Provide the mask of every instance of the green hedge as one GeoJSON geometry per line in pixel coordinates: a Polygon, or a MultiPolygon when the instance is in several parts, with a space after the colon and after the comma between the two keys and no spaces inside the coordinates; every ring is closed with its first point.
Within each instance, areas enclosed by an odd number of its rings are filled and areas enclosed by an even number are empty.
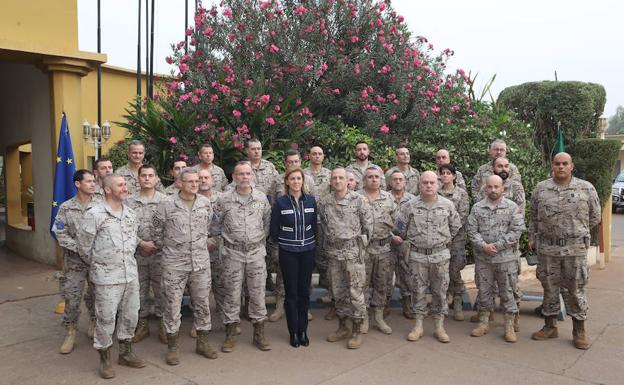
{"type": "Polygon", "coordinates": [[[610,195],[614,165],[618,157],[621,146],[621,142],[616,140],[604,140],[593,138],[578,140],[571,145],[567,151],[572,155],[575,166],[575,176],[588,181],[592,183],[596,189],[603,208],[610,195]]]}

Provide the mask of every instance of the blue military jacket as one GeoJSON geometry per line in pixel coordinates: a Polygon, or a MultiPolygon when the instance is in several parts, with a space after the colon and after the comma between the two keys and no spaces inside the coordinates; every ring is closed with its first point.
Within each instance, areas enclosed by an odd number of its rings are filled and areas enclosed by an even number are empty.
{"type": "Polygon", "coordinates": [[[317,225],[317,205],[314,197],[308,194],[303,194],[297,202],[291,195],[283,195],[277,199],[272,209],[270,234],[272,238],[279,246],[282,250],[293,252],[302,252],[311,250],[315,248],[315,240],[317,225]]]}

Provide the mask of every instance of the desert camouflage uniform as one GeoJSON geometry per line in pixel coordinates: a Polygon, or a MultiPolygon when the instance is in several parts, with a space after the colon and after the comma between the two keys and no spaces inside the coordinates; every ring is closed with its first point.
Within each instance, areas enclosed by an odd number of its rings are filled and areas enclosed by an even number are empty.
{"type": "MultiPolygon", "coordinates": [[[[399,171],[402,172],[406,180],[406,184],[405,191],[411,194],[415,195],[419,195],[419,186],[420,174],[417,169],[416,169],[408,165],[408,172],[403,172],[396,166],[389,169],[385,174],[385,180],[390,181],[392,173],[395,171],[399,171]]],[[[388,191],[392,189],[388,186],[388,191]]]]}
{"type": "Polygon", "coordinates": [[[465,289],[464,283],[461,274],[462,269],[466,266],[466,223],[470,210],[470,199],[467,192],[463,189],[459,188],[456,185],[451,192],[447,192],[440,190],[437,192],[442,196],[450,200],[454,205],[461,219],[462,226],[457,234],[452,241],[449,248],[451,256],[449,264],[449,283],[448,294],[455,296],[462,296],[465,289]]]}
{"type": "Polygon", "coordinates": [[[94,201],[104,201],[105,199],[105,193],[103,187],[98,183],[96,183],[95,187],[95,191],[92,196],[94,201]]]}
{"type": "MultiPolygon", "coordinates": [[[[407,297],[411,297],[407,284],[407,280],[410,279],[409,274],[409,266],[408,262],[409,258],[409,242],[405,242],[400,245],[391,245],[395,263],[395,271],[396,285],[400,290],[400,294],[402,298],[407,297]]],[[[397,215],[407,203],[416,197],[412,194],[408,192],[404,192],[402,196],[398,201],[394,198],[397,205],[397,215]]],[[[387,293],[388,301],[389,303],[394,291],[394,287],[391,287],[389,292],[387,293]]]]}
{"type": "Polygon", "coordinates": [[[63,252],[63,274],[60,279],[60,291],[65,301],[65,309],[63,317],[64,326],[77,325],[80,314],[80,306],[86,283],[87,290],[84,296],[85,304],[91,319],[95,319],[93,286],[88,278],[89,265],[80,257],[77,242],[77,232],[85,212],[97,203],[93,198],[85,207],[78,201],[76,196],[60,204],[52,229],[63,252]]]}
{"type": "MultiPolygon", "coordinates": [[[[154,296],[154,313],[156,317],[162,318],[163,298],[162,299],[163,291],[161,286],[162,274],[161,254],[157,251],[146,257],[142,256],[137,250],[135,257],[137,264],[139,278],[140,294],[140,303],[139,318],[147,318],[150,313],[150,288],[154,296]]],[[[141,196],[140,192],[135,194],[128,198],[127,205],[134,210],[138,223],[138,233],[139,243],[142,241],[151,241],[153,218],[159,203],[167,197],[156,190],[151,198],[141,196]]]]}
{"type": "Polygon", "coordinates": [[[382,168],[370,162],[369,161],[367,166],[361,167],[356,163],[353,163],[347,167],[346,166],[346,171],[354,174],[357,183],[355,187],[356,191],[363,188],[363,179],[367,169],[370,167],[374,167],[378,169],[380,173],[380,187],[382,190],[386,190],[386,182],[384,174],[382,168]]]}
{"type": "MultiPolygon", "coordinates": [[[[223,280],[223,241],[222,236],[210,234],[210,237],[214,239],[218,248],[210,253],[210,263],[212,283],[212,292],[214,296],[217,313],[223,318],[223,311],[224,303],[227,292],[223,280]]],[[[213,190],[209,199],[214,210],[214,208],[218,199],[223,193],[213,190]]]]}
{"type": "MultiPolygon", "coordinates": [[[[229,183],[227,178],[223,169],[213,163],[210,172],[213,180],[213,184],[212,191],[221,192],[225,190],[229,183]]],[[[201,164],[198,164],[193,167],[198,173],[202,169],[201,164]]]]}
{"type": "Polygon", "coordinates": [[[164,193],[165,195],[169,196],[173,195],[178,194],[180,190],[179,189],[175,184],[175,182],[165,188],[164,193]]]}
{"type": "MultiPolygon", "coordinates": [[[[491,161],[480,166],[473,178],[471,182],[471,187],[473,192],[479,192],[483,187],[485,183],[486,178],[494,174],[492,163],[491,161]]],[[[510,171],[508,180],[512,180],[521,184],[521,175],[516,165],[510,162],[510,171]]]]}
{"type": "MultiPolygon", "coordinates": [[[[504,190],[503,194],[505,198],[509,199],[518,205],[521,213],[525,213],[526,203],[525,191],[521,182],[510,178],[507,178],[503,184],[504,190]]],[[[478,195],[474,199],[478,201],[487,198],[487,193],[485,189],[485,185],[482,185],[478,195]]]]}
{"type": "Polygon", "coordinates": [[[590,230],[601,221],[601,207],[596,191],[592,184],[586,181],[573,177],[568,186],[560,187],[551,179],[540,182],[536,187],[531,197],[531,224],[529,228],[529,239],[535,242],[539,260],[536,274],[544,289],[543,314],[547,316],[557,315],[560,309],[559,296],[560,287],[567,289],[566,308],[568,314],[578,320],[586,320],[588,308],[585,286],[589,278],[589,269],[587,265],[587,250],[590,244],[590,230]]]}
{"type": "Polygon", "coordinates": [[[371,198],[367,196],[365,190],[359,190],[358,193],[367,198],[372,213],[373,223],[372,231],[369,235],[369,240],[366,249],[366,259],[365,263],[366,273],[366,285],[365,298],[367,306],[374,308],[384,308],[387,304],[388,299],[387,295],[393,288],[393,276],[395,268],[395,259],[392,251],[390,242],[393,235],[392,231],[398,214],[398,207],[391,193],[383,190],[379,190],[379,196],[375,198],[371,198]]]}
{"type": "Polygon", "coordinates": [[[223,239],[223,250],[222,259],[223,273],[222,280],[226,293],[223,309],[224,317],[224,324],[240,323],[241,293],[245,282],[249,295],[248,313],[253,322],[261,322],[266,319],[265,286],[267,274],[265,261],[266,253],[265,245],[269,230],[270,223],[271,207],[264,192],[253,189],[250,195],[241,195],[235,190],[227,192],[218,198],[214,207],[215,217],[211,229],[211,235],[221,235],[223,239]]]}
{"type": "Polygon", "coordinates": [[[342,318],[364,319],[367,315],[364,290],[366,286],[365,251],[369,236],[373,229],[373,221],[371,209],[366,198],[349,190],[343,199],[337,199],[334,194],[326,194],[319,205],[319,215],[321,228],[323,234],[324,249],[328,256],[330,277],[337,315],[342,318]]]}
{"type": "Polygon", "coordinates": [[[198,194],[190,210],[179,195],[170,196],[159,203],[153,218],[152,238],[156,245],[161,250],[162,260],[162,282],[164,311],[163,318],[165,329],[168,334],[173,334],[178,332],[181,320],[180,310],[185,287],[188,283],[194,315],[194,326],[196,330],[211,330],[211,322],[209,304],[209,296],[211,284],[210,259],[208,248],[208,239],[209,227],[213,216],[213,212],[210,200],[198,194]]]}
{"type": "MultiPolygon", "coordinates": [[[[129,164],[127,164],[114,171],[115,173],[124,177],[128,191],[129,196],[134,194],[139,191],[140,191],[140,187],[138,175],[138,169],[135,171],[131,169],[129,164]]],[[[155,187],[158,192],[164,192],[165,189],[157,175],[158,180],[155,187]]]]}
{"type": "MultiPolygon", "coordinates": [[[[460,188],[468,192],[466,183],[462,173],[461,172],[457,170],[456,175],[455,186],[460,188]]],[[[440,177],[438,173],[438,183],[439,191],[442,187],[442,183],[440,177]]]]}
{"type": "Polygon", "coordinates": [[[394,232],[410,244],[409,266],[410,278],[407,283],[412,296],[412,311],[419,316],[426,316],[428,312],[427,307],[426,291],[429,286],[431,289],[432,299],[430,313],[434,315],[445,315],[449,312],[446,297],[449,281],[449,267],[450,253],[448,247],[454,237],[462,226],[461,219],[452,202],[438,195],[436,201],[431,204],[424,203],[419,195],[400,210],[394,232]]]}
{"type": "Polygon", "coordinates": [[[474,250],[476,280],[479,292],[477,303],[477,309],[484,311],[494,311],[497,285],[501,304],[505,312],[513,314],[518,313],[518,305],[514,294],[518,283],[517,244],[525,228],[524,219],[524,214],[513,201],[503,197],[501,202],[494,205],[487,199],[482,200],[474,205],[468,219],[467,231],[474,250]],[[497,254],[493,256],[486,254],[483,249],[485,245],[491,243],[496,244],[497,254]]]}
{"type": "Polygon", "coordinates": [[[89,278],[94,285],[96,322],[94,341],[94,348],[100,350],[106,349],[112,345],[112,337],[117,324],[117,339],[122,340],[128,340],[133,338],[138,319],[138,313],[140,304],[138,275],[136,261],[134,255],[139,241],[137,235],[138,225],[134,211],[124,204],[122,211],[115,212],[104,202],[100,202],[86,212],[77,234],[80,256],[90,264],[89,278]]]}

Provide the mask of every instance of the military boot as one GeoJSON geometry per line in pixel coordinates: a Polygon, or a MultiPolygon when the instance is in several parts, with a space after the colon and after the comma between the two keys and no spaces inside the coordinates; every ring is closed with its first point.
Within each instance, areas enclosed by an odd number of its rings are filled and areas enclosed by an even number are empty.
{"type": "MultiPolygon", "coordinates": [[[[514,330],[516,333],[520,331],[519,318],[519,313],[515,313],[514,317],[514,321],[513,326],[514,326],[514,330]]],[[[519,310],[519,307],[518,308],[519,310]]]]}
{"type": "Polygon", "coordinates": [[[167,344],[167,335],[164,323],[165,322],[161,319],[159,319],[159,332],[158,337],[159,335],[159,341],[163,344],[167,344]]]}
{"type": "Polygon", "coordinates": [[[138,357],[132,350],[132,339],[126,340],[119,340],[119,351],[118,364],[134,368],[142,368],[146,366],[145,361],[138,357]]]}
{"type": "Polygon", "coordinates": [[[106,379],[110,379],[115,377],[115,373],[112,367],[110,360],[110,347],[106,349],[98,350],[100,356],[100,360],[99,373],[102,378],[106,379]]]}
{"type": "Polygon", "coordinates": [[[179,337],[179,333],[167,333],[167,340],[168,350],[166,356],[166,363],[169,365],[178,365],[180,361],[179,358],[179,343],[178,339],[179,337]]]}
{"type": "Polygon", "coordinates": [[[369,316],[368,309],[365,316],[361,321],[360,330],[360,332],[363,334],[367,334],[369,330],[369,316]]]}
{"type": "Polygon", "coordinates": [[[329,342],[336,342],[344,339],[351,334],[351,330],[350,329],[347,325],[347,318],[345,317],[339,317],[339,325],[338,329],[330,334],[326,339],[329,342]]]}
{"type": "Polygon", "coordinates": [[[505,330],[504,339],[506,342],[513,343],[517,342],[517,337],[515,333],[514,326],[514,318],[515,320],[514,314],[506,314],[504,315],[505,325],[505,330]]]}
{"type": "Polygon", "coordinates": [[[262,321],[253,323],[254,332],[253,335],[253,343],[259,350],[263,351],[267,351],[271,350],[270,343],[265,339],[264,330],[264,323],[265,322],[262,321]]]}
{"type": "Polygon", "coordinates": [[[89,325],[87,332],[88,337],[92,339],[94,338],[95,329],[96,325],[96,319],[94,318],[90,318],[89,325]]]}
{"type": "Polygon", "coordinates": [[[589,347],[589,342],[586,337],[584,325],[584,320],[578,320],[573,317],[573,340],[574,346],[578,349],[587,350],[589,347]]]}
{"type": "Polygon", "coordinates": [[[382,308],[375,308],[374,313],[374,317],[377,328],[383,333],[386,334],[392,334],[392,330],[389,325],[385,322],[383,314],[384,314],[384,309],[382,308]]]}
{"type": "Polygon", "coordinates": [[[558,337],[558,331],[556,325],[556,316],[545,316],[545,324],[543,328],[539,331],[532,334],[532,339],[540,341],[558,337]]]}
{"type": "Polygon", "coordinates": [[[284,314],[285,314],[284,309],[284,299],[280,296],[276,297],[276,308],[274,312],[269,316],[269,321],[272,322],[276,322],[283,318],[284,314]]]}
{"type": "Polygon", "coordinates": [[[197,338],[197,331],[195,327],[194,323],[193,323],[190,330],[189,334],[191,338],[197,338]]]}
{"type": "Polygon", "coordinates": [[[135,343],[139,342],[144,339],[148,337],[150,335],[148,319],[146,318],[140,318],[138,322],[136,327],[134,336],[132,340],[135,343]]]}
{"type": "Polygon", "coordinates": [[[407,336],[407,340],[412,342],[418,340],[422,337],[424,333],[423,326],[423,321],[424,317],[421,315],[416,315],[414,328],[413,328],[407,336]]]}
{"type": "MultiPolygon", "coordinates": [[[[470,321],[472,323],[477,323],[481,322],[479,317],[479,313],[478,313],[471,316],[470,321]]],[[[492,323],[495,321],[494,314],[496,312],[492,311],[490,312],[489,313],[489,322],[492,323]]]]}
{"type": "Polygon", "coordinates": [[[347,347],[350,349],[356,349],[360,348],[362,343],[361,328],[363,321],[362,319],[352,319],[352,328],[351,335],[347,343],[347,347]]]}
{"type": "Polygon", "coordinates": [[[403,316],[408,319],[413,319],[417,318],[415,314],[412,312],[411,307],[411,297],[407,296],[402,296],[401,298],[402,312],[403,316]]]}
{"type": "Polygon", "coordinates": [[[332,305],[327,313],[324,317],[325,320],[332,320],[336,318],[337,318],[335,305],[334,307],[332,303],[332,305]]]}
{"type": "Polygon", "coordinates": [[[234,323],[230,324],[225,324],[225,332],[226,336],[224,341],[221,347],[221,351],[225,353],[229,353],[233,351],[236,344],[236,330],[238,327],[238,323],[234,323]]]}
{"type": "Polygon", "coordinates": [[[434,335],[438,340],[439,342],[446,343],[450,342],[450,339],[444,328],[444,315],[438,315],[434,316],[434,322],[435,326],[434,335]]]}
{"type": "Polygon", "coordinates": [[[488,311],[479,311],[477,315],[478,315],[479,320],[479,324],[476,328],[472,330],[470,335],[474,337],[480,337],[488,333],[489,331],[489,318],[490,312],[488,311]]]}
{"type": "Polygon", "coordinates": [[[463,300],[462,296],[455,296],[453,299],[453,309],[454,313],[453,316],[456,321],[464,321],[465,317],[464,318],[463,307],[463,300]]]}
{"type": "Polygon", "coordinates": [[[196,343],[196,353],[197,353],[207,358],[212,359],[216,359],[218,355],[217,353],[209,343],[208,338],[210,331],[208,330],[197,330],[198,336],[196,343]]]}
{"type": "Polygon", "coordinates": [[[67,326],[67,336],[66,336],[62,345],[59,350],[59,353],[64,354],[68,354],[72,352],[75,344],[76,334],[76,328],[74,325],[71,325],[67,326]]]}
{"type": "Polygon", "coordinates": [[[389,306],[387,306],[383,308],[383,317],[384,319],[389,317],[391,314],[391,310],[389,306]]]}

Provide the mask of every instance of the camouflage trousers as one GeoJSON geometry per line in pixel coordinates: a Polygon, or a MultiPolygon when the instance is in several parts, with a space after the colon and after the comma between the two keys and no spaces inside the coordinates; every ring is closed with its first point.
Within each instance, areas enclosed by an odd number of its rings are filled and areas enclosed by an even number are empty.
{"type": "Polygon", "coordinates": [[[135,258],[137,262],[140,290],[140,303],[139,318],[147,318],[150,314],[150,307],[151,303],[150,292],[152,292],[154,297],[154,315],[160,319],[162,315],[163,292],[161,287],[162,273],[161,258],[160,254],[156,253],[146,257],[135,254],[135,258]]]}
{"type": "Polygon", "coordinates": [[[138,319],[138,315],[140,303],[139,294],[139,283],[137,278],[130,282],[123,284],[102,285],[94,284],[95,303],[96,325],[94,336],[94,348],[98,350],[106,349],[112,345],[112,338],[116,327],[118,340],[127,340],[133,338],[138,319]]]}
{"type": "Polygon", "coordinates": [[[365,264],[366,278],[365,303],[369,306],[375,308],[377,307],[382,308],[386,306],[388,302],[388,293],[392,291],[393,287],[393,278],[395,267],[394,253],[391,251],[379,253],[367,253],[367,259],[365,264]]]}
{"type": "Polygon", "coordinates": [[[446,299],[446,295],[449,283],[449,259],[438,263],[421,262],[411,259],[409,261],[409,274],[410,278],[407,283],[411,296],[411,307],[414,314],[425,316],[429,313],[433,315],[448,315],[448,305],[446,299]],[[432,299],[429,312],[427,308],[428,305],[426,295],[427,288],[430,288],[432,299]]]}
{"type": "Polygon", "coordinates": [[[88,279],[89,265],[84,262],[77,254],[65,250],[64,255],[64,270],[59,282],[61,294],[65,302],[65,308],[63,318],[63,325],[68,326],[73,325],[77,325],[80,314],[80,307],[86,283],[87,289],[84,298],[85,304],[91,318],[95,318],[93,285],[88,279]]]}
{"type": "Polygon", "coordinates": [[[315,259],[315,265],[319,274],[319,286],[327,289],[331,296],[331,282],[329,272],[329,263],[327,254],[323,250],[319,248],[316,254],[315,259]]]}
{"type": "Polygon", "coordinates": [[[333,294],[335,302],[336,312],[339,317],[343,317],[359,319],[363,319],[367,316],[365,296],[364,292],[366,285],[366,267],[358,258],[343,260],[338,260],[334,258],[330,258],[329,263],[329,268],[333,294]]]}
{"type": "Polygon", "coordinates": [[[248,311],[249,316],[252,322],[261,322],[266,319],[267,313],[265,299],[265,287],[267,275],[266,264],[264,259],[246,262],[243,262],[225,257],[222,261],[223,272],[222,281],[226,292],[223,307],[224,324],[239,323],[240,319],[241,296],[244,283],[246,285],[249,296],[248,311]]]}
{"type": "Polygon", "coordinates": [[[586,320],[589,307],[585,291],[585,287],[589,279],[589,268],[587,264],[586,256],[554,256],[540,255],[537,267],[536,274],[542,285],[544,293],[543,308],[542,312],[546,316],[553,316],[558,314],[560,310],[559,294],[561,288],[563,292],[567,291],[567,294],[563,296],[566,307],[567,314],[572,317],[578,320],[586,320]]]}
{"type": "Polygon", "coordinates": [[[281,298],[285,298],[285,292],[282,274],[281,269],[279,263],[279,246],[272,241],[267,241],[267,266],[270,266],[267,270],[268,273],[276,273],[276,279],[274,291],[274,295],[281,298]]]}
{"type": "Polygon", "coordinates": [[[211,323],[209,303],[209,297],[211,285],[211,273],[210,268],[193,271],[183,271],[171,269],[163,266],[162,275],[163,301],[163,321],[166,332],[170,334],[178,332],[181,322],[181,306],[185,288],[188,284],[193,310],[194,326],[196,330],[211,330],[211,323]]]}
{"type": "Polygon", "coordinates": [[[460,234],[454,238],[451,244],[450,251],[451,257],[449,265],[449,286],[447,294],[454,297],[463,295],[465,288],[464,282],[461,275],[461,272],[466,265],[466,253],[465,249],[466,237],[465,232],[464,234],[460,234]]]}
{"type": "Polygon", "coordinates": [[[222,249],[223,242],[221,237],[219,237],[217,241],[218,249],[210,253],[210,260],[212,284],[212,291],[215,301],[216,311],[223,319],[223,310],[226,293],[222,278],[223,274],[222,249]]]}
{"type": "Polygon", "coordinates": [[[517,290],[518,282],[517,261],[498,263],[488,263],[476,258],[475,265],[475,277],[478,290],[477,303],[478,310],[491,311],[495,310],[495,299],[497,292],[500,298],[500,304],[505,313],[519,313],[518,304],[514,294],[517,290]]]}
{"type": "MultiPolygon", "coordinates": [[[[411,297],[407,283],[409,279],[409,266],[408,262],[409,248],[409,242],[404,242],[403,244],[392,247],[392,256],[394,260],[395,286],[399,288],[401,297],[411,297]]],[[[394,291],[394,286],[391,286],[387,294],[388,299],[387,300],[389,303],[394,291]]]]}

